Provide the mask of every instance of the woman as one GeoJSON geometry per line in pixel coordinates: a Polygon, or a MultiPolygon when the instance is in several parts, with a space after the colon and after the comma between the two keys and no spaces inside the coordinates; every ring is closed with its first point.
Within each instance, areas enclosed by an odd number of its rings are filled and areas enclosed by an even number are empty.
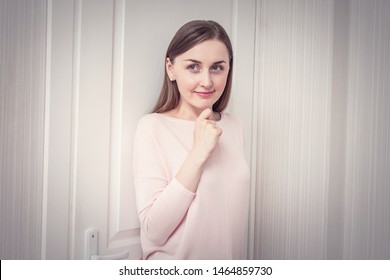
{"type": "Polygon", "coordinates": [[[165,78],[159,99],[152,113],[143,117],[138,124],[134,144],[134,171],[137,205],[141,228],[141,242],[144,259],[242,259],[246,229],[248,206],[249,169],[243,154],[243,136],[241,124],[231,115],[223,112],[228,103],[232,80],[233,57],[231,44],[227,33],[218,23],[211,21],[191,21],[179,29],[170,43],[166,55],[165,78]]]}

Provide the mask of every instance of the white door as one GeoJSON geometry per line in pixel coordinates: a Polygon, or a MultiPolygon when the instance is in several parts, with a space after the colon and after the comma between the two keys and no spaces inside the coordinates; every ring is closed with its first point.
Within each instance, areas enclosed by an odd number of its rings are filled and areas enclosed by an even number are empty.
{"type": "MultiPolygon", "coordinates": [[[[48,43],[46,119],[48,129],[46,135],[46,180],[44,194],[43,257],[49,259],[83,259],[91,257],[87,247],[95,255],[136,259],[141,257],[139,238],[139,226],[135,208],[132,174],[132,138],[138,119],[150,111],[158,95],[163,76],[164,54],[170,39],[181,25],[192,19],[213,19],[222,24],[232,36],[232,40],[238,55],[242,58],[237,67],[244,69],[252,64],[252,53],[244,53],[253,47],[253,26],[255,1],[228,1],[222,0],[182,1],[178,0],[164,1],[84,0],[66,1],[54,0],[48,2],[48,43]]],[[[251,126],[251,113],[248,109],[252,101],[250,97],[246,98],[245,93],[232,101],[232,107],[245,121],[249,131],[251,126]]],[[[252,85],[251,77],[246,70],[239,80],[243,83],[252,85]]]]}

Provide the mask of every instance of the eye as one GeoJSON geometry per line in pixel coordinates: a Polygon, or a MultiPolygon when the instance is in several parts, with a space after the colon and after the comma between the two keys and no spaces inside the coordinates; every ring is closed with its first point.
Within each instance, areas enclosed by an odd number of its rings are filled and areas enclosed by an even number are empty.
{"type": "Polygon", "coordinates": [[[220,72],[224,70],[224,67],[222,65],[216,64],[218,65],[213,65],[210,69],[212,70],[210,71],[216,72],[220,72]]]}
{"type": "Polygon", "coordinates": [[[198,64],[191,64],[187,66],[187,69],[191,71],[192,72],[199,72],[200,70],[200,68],[198,64]]]}

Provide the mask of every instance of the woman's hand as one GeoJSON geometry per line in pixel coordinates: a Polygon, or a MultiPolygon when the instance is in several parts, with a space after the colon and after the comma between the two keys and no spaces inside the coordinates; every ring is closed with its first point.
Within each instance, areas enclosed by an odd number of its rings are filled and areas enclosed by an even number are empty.
{"type": "Polygon", "coordinates": [[[222,129],[216,125],[216,121],[211,119],[212,115],[212,111],[209,109],[205,109],[198,117],[195,124],[194,136],[194,140],[193,147],[191,152],[198,157],[198,158],[202,163],[206,162],[212,153],[217,144],[220,137],[222,133],[222,129]]]}
{"type": "Polygon", "coordinates": [[[201,175],[203,166],[212,153],[218,142],[219,138],[222,133],[222,129],[218,127],[215,121],[211,120],[212,112],[210,109],[206,109],[200,114],[195,123],[194,138],[193,146],[190,152],[176,176],[176,179],[186,188],[192,192],[196,193],[201,175]]]}

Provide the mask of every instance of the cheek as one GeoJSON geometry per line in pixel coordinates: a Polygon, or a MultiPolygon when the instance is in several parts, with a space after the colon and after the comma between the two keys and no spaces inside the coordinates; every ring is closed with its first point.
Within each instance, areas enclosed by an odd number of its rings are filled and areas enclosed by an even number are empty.
{"type": "Polygon", "coordinates": [[[193,76],[188,75],[184,77],[182,76],[178,79],[177,80],[177,84],[180,91],[190,91],[195,89],[198,83],[194,76],[193,76]]]}
{"type": "Polygon", "coordinates": [[[225,76],[221,76],[215,79],[214,86],[217,87],[219,88],[217,89],[223,90],[225,88],[227,81],[227,75],[223,75],[225,76]]]}

